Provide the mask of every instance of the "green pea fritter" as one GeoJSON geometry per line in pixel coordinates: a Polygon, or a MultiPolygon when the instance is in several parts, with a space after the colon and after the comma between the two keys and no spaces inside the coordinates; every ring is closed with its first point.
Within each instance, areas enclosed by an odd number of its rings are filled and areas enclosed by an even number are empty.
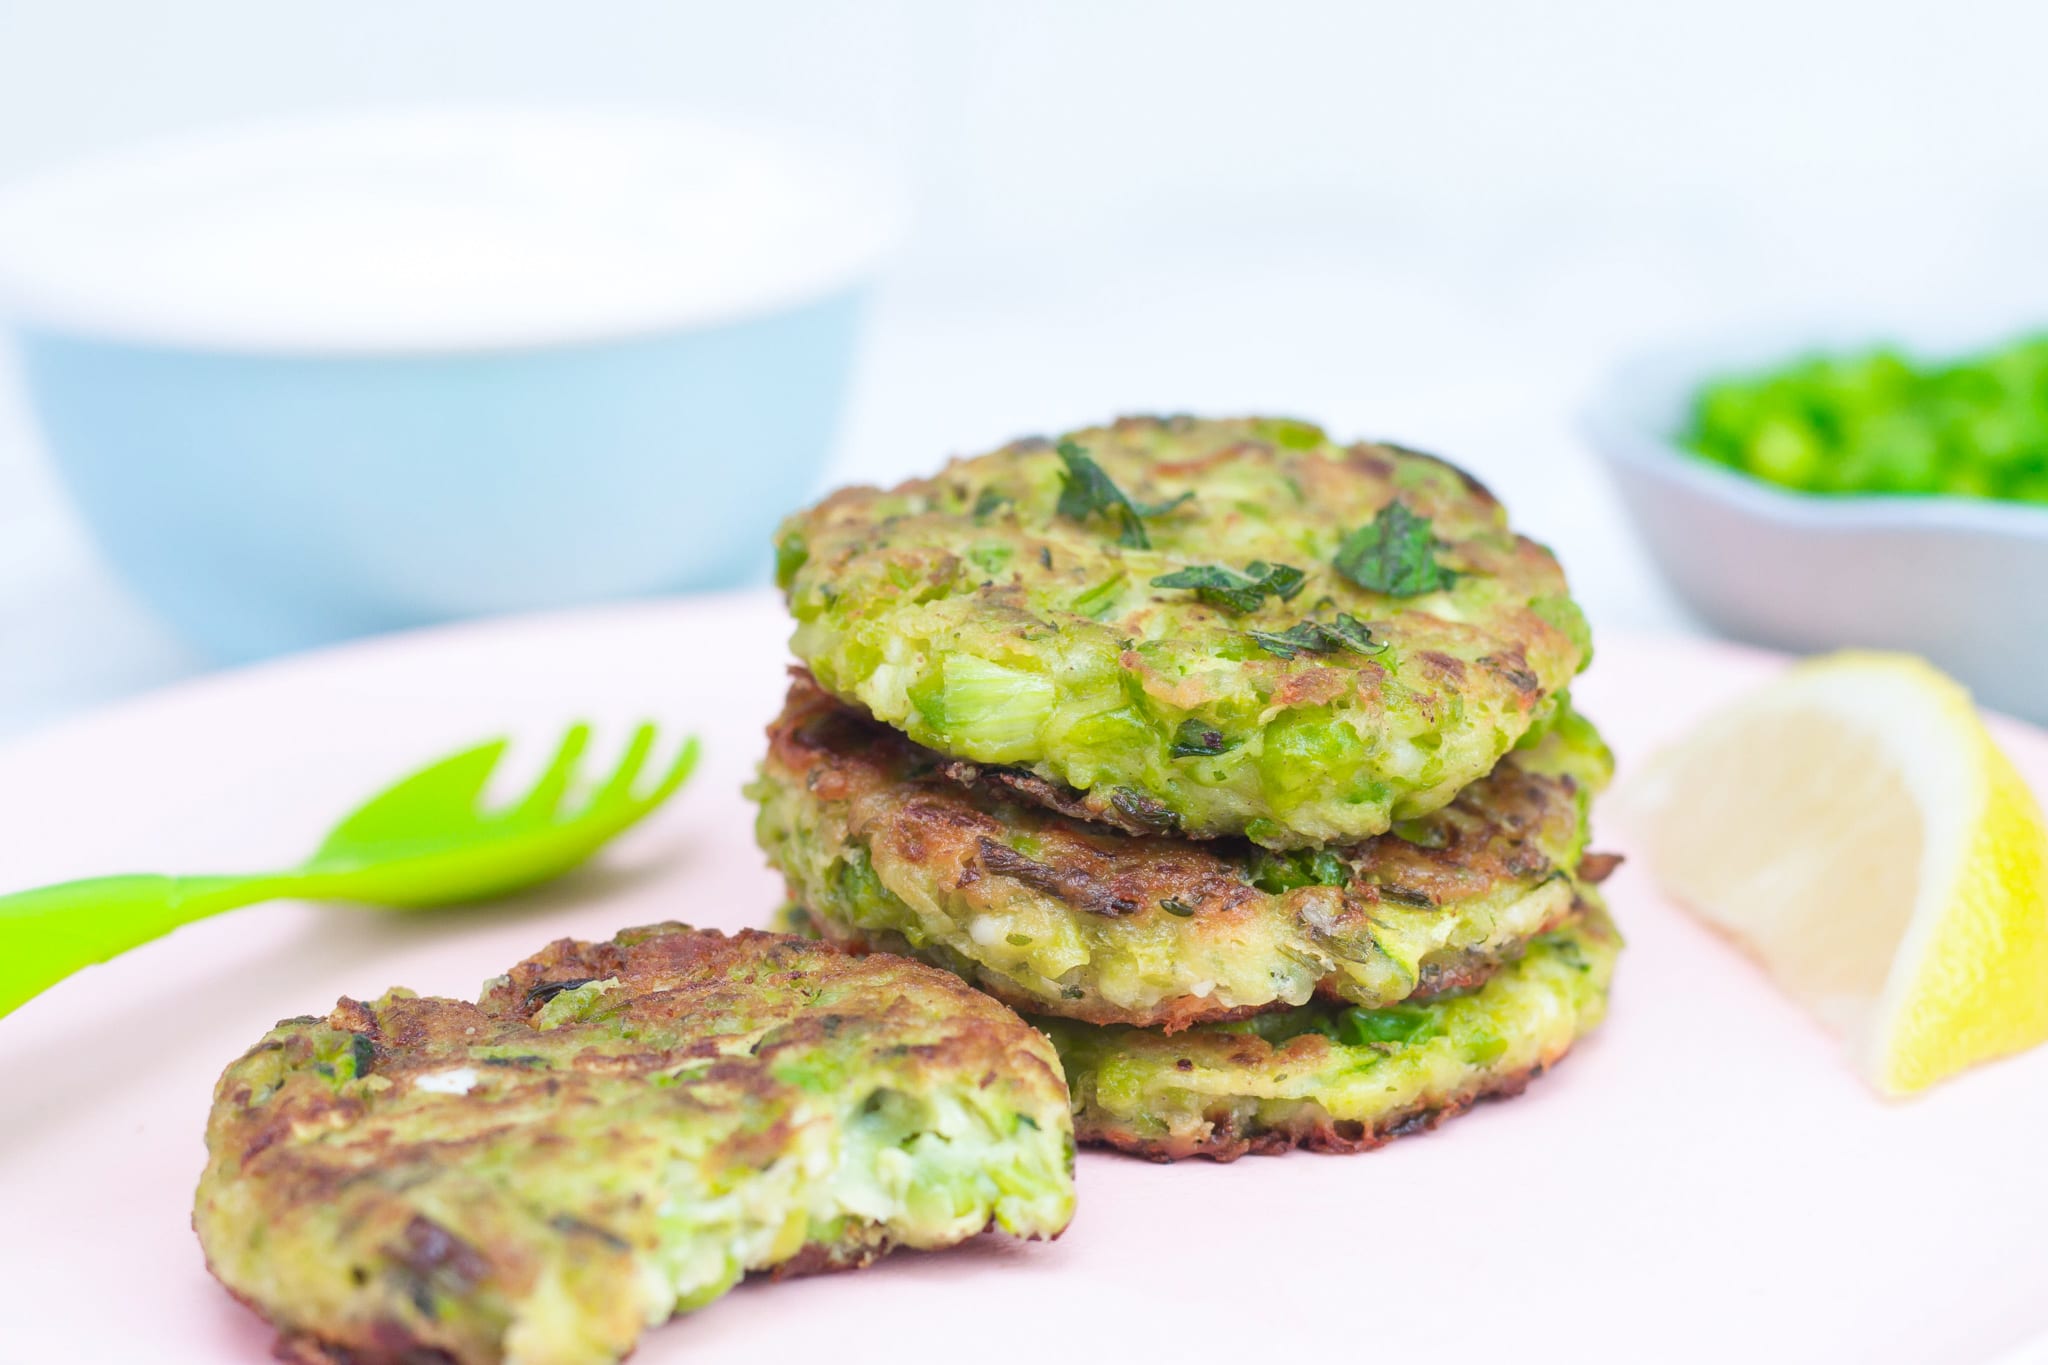
{"type": "Polygon", "coordinates": [[[796,938],[748,931],[732,937],[671,924],[625,931],[606,944],[561,940],[487,985],[479,1005],[394,991],[374,1003],[343,999],[329,1016],[286,1020],[225,1071],[216,1090],[193,1222],[215,1276],[280,1330],[280,1355],[307,1362],[437,1361],[569,1365],[620,1360],[646,1328],[715,1298],[752,1270],[785,1274],[862,1265],[894,1247],[947,1247],[991,1227],[1028,1239],[1059,1235],[1073,1212],[1071,1122],[1058,1060],[1043,1035],[951,975],[896,957],[857,958],[796,938]]]}
{"type": "Polygon", "coordinates": [[[1026,795],[1138,833],[1247,837],[1270,848],[1305,848],[1361,839],[1439,807],[1555,714],[1561,693],[1590,657],[1589,633],[1551,553],[1510,530],[1502,506],[1468,474],[1427,455],[1384,444],[1339,445],[1308,423],[1272,419],[1129,418],[1058,439],[1029,439],[889,490],[846,488],[786,520],[778,535],[778,576],[798,624],[792,646],[826,689],[942,754],[995,766],[1026,795]]]}
{"type": "Polygon", "coordinates": [[[1241,840],[1194,841],[1128,834],[1051,812],[985,780],[956,781],[957,766],[837,701],[798,673],[752,793],[760,803],[756,837],[826,938],[847,947],[909,953],[947,967],[1020,1010],[1090,1021],[1176,1028],[1329,997],[1370,1007],[1474,983],[1571,913],[1590,796],[1606,783],[1612,760],[1591,726],[1569,711],[1539,740],[1515,751],[1443,808],[1355,846],[1306,852],[1274,852],[1241,840]]]}
{"type": "Polygon", "coordinates": [[[1322,1004],[1167,1035],[1157,1031],[1040,1019],[1067,1067],[1079,1140],[1163,1161],[1200,1156],[1224,1160],[1303,1147],[1326,1152],[1357,1152],[1430,1127],[1484,1099],[1515,1095],[1601,1022],[1619,940],[1605,913],[1589,900],[1580,917],[1532,941],[1524,955],[1470,993],[1372,1011],[1322,1004]]]}

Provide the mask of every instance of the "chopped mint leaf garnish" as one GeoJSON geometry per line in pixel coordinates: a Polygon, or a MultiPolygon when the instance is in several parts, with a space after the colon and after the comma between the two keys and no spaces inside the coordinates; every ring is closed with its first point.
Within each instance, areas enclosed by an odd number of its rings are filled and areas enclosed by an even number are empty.
{"type": "Polygon", "coordinates": [[[1381,509],[1372,522],[1351,532],[1344,539],[1332,563],[1339,573],[1362,588],[1391,596],[1407,597],[1440,590],[1451,584],[1454,574],[1435,560],[1435,541],[1429,520],[1414,513],[1398,500],[1381,509]]]}
{"type": "Polygon", "coordinates": [[[1120,527],[1116,542],[1128,548],[1147,549],[1152,548],[1142,518],[1161,515],[1193,497],[1192,492],[1159,504],[1134,504],[1086,453],[1085,448],[1072,441],[1060,441],[1055,450],[1066,468],[1056,509],[1058,515],[1083,522],[1098,514],[1107,516],[1120,527]]]}
{"type": "Polygon", "coordinates": [[[1249,637],[1264,650],[1283,659],[1292,659],[1301,653],[1325,654],[1344,649],[1364,655],[1378,654],[1387,648],[1386,643],[1374,640],[1369,627],[1348,613],[1339,613],[1333,622],[1307,620],[1280,632],[1248,631],[1249,637]]]}
{"type": "Polygon", "coordinates": [[[1340,856],[1328,850],[1315,850],[1310,857],[1310,868],[1312,877],[1317,884],[1328,886],[1344,886],[1352,879],[1352,869],[1340,856]]]}
{"type": "Polygon", "coordinates": [[[1411,1006],[1394,1006],[1377,1010],[1349,1009],[1337,1017],[1335,1032],[1337,1042],[1352,1046],[1374,1044],[1414,1044],[1439,1036],[1442,1031],[1433,1012],[1426,1008],[1411,1006]]]}
{"type": "Polygon", "coordinates": [[[1260,848],[1255,851],[1249,871],[1249,879],[1253,885],[1269,894],[1280,895],[1297,888],[1314,885],[1343,886],[1352,880],[1352,868],[1340,856],[1326,849],[1283,852],[1260,848]]]}
{"type": "Polygon", "coordinates": [[[1246,613],[1257,609],[1270,594],[1285,602],[1298,593],[1306,580],[1304,572],[1289,565],[1253,561],[1241,572],[1219,564],[1193,566],[1153,578],[1151,586],[1194,590],[1200,600],[1236,613],[1246,613]]]}
{"type": "Polygon", "coordinates": [[[1219,755],[1236,746],[1238,741],[1229,738],[1220,730],[1193,718],[1180,722],[1170,749],[1175,758],[1219,755]]]}
{"type": "Polygon", "coordinates": [[[1132,505],[1142,518],[1154,518],[1164,516],[1192,500],[1196,496],[1191,489],[1173,498],[1154,503],[1148,503],[1133,501],[1132,505]]]}
{"type": "Polygon", "coordinates": [[[1325,639],[1334,642],[1334,646],[1362,654],[1374,654],[1387,649],[1386,643],[1375,640],[1368,626],[1348,613],[1339,613],[1333,622],[1317,624],[1325,639]]]}
{"type": "Polygon", "coordinates": [[[1249,637],[1265,651],[1282,659],[1291,660],[1302,652],[1319,653],[1325,650],[1321,632],[1313,622],[1302,622],[1281,632],[1248,631],[1249,637]]]}
{"type": "Polygon", "coordinates": [[[373,1040],[367,1035],[362,1033],[351,1033],[351,1057],[354,1077],[360,1079],[370,1075],[375,1063],[375,1048],[373,1040]]]}

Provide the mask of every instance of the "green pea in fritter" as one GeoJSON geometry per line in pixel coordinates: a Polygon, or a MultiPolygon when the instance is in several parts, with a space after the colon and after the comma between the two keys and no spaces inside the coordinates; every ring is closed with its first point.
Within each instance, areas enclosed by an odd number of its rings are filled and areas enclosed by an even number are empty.
{"type": "Polygon", "coordinates": [[[558,942],[487,985],[480,1005],[395,991],[372,1003],[344,999],[328,1017],[286,1020],[225,1071],[216,1091],[194,1223],[215,1276],[280,1329],[280,1352],[300,1361],[613,1362],[626,1355],[644,1328],[712,1300],[752,1270],[781,1274],[862,1265],[895,1246],[946,1247],[992,1226],[1025,1238],[1056,1237],[1072,1215],[1072,1133],[1058,1060],[1043,1035],[952,976],[898,957],[855,958],[794,937],[748,932],[731,937],[672,924],[625,931],[609,943],[558,942]]]}
{"type": "Polygon", "coordinates": [[[1130,418],[1055,440],[1029,439],[887,491],[849,487],[785,521],[778,535],[778,575],[798,624],[792,646],[826,689],[938,752],[1002,768],[1023,793],[1135,832],[1244,837],[1273,848],[1304,848],[1368,837],[1441,806],[1557,711],[1560,693],[1590,658],[1589,634],[1550,552],[1510,531],[1501,505],[1469,475],[1432,457],[1386,444],[1338,445],[1310,424],[1270,419],[1130,418]]]}
{"type": "Polygon", "coordinates": [[[1200,1156],[1224,1160],[1303,1147],[1326,1152],[1358,1152],[1433,1126],[1484,1098],[1514,1095],[1601,1022],[1619,939],[1602,911],[1589,903],[1579,920],[1534,940],[1522,958],[1470,993],[1372,1011],[1322,1004],[1174,1033],[1042,1019],[1067,1068],[1079,1140],[1163,1161],[1200,1156]]]}
{"type": "Polygon", "coordinates": [[[1567,711],[1542,739],[1516,751],[1442,809],[1351,847],[1281,853],[1238,840],[1192,841],[1128,834],[1052,812],[986,780],[961,783],[957,766],[831,698],[800,673],[776,722],[757,784],[759,841],[826,938],[849,948],[905,952],[945,966],[1021,1010],[1089,1021],[1175,1028],[1305,1003],[1316,994],[1370,1007],[1474,983],[1571,912],[1589,797],[1607,780],[1612,760],[1590,725],[1567,711]]]}

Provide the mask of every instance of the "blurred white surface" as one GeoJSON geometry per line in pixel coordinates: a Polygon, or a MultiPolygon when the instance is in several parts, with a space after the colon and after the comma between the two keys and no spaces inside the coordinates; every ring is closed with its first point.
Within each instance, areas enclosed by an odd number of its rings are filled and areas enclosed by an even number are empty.
{"type": "MultiPolygon", "coordinates": [[[[12,9],[0,50],[0,178],[139,136],[245,116],[424,100],[545,100],[704,109],[818,124],[880,145],[908,168],[918,221],[875,320],[841,447],[839,477],[891,478],[1011,437],[1133,410],[1292,411],[1346,433],[1387,435],[1469,464],[1509,502],[1521,527],[1557,546],[1597,626],[1692,629],[1652,573],[1572,428],[1576,405],[1618,351],[1671,330],[1840,310],[1909,312],[1986,296],[2048,316],[2048,86],[2037,78],[2048,9],[2025,3],[1560,0],[1542,7],[1502,4],[1183,3],[769,0],[750,6],[627,0],[570,11],[542,0],[377,1],[344,9],[205,0],[165,10],[134,0],[12,9]]],[[[0,391],[0,733],[190,672],[200,666],[124,601],[59,510],[8,382],[0,391]]]]}

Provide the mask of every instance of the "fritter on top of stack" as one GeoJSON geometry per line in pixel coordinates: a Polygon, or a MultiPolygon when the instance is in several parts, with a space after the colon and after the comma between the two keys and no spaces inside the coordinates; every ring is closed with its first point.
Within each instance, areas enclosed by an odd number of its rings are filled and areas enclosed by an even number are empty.
{"type": "Polygon", "coordinates": [[[1617,941],[1590,888],[1606,861],[1586,854],[1586,807],[1611,767],[1597,733],[1569,708],[1565,688],[1590,657],[1589,634],[1550,552],[1509,530],[1502,507],[1474,479],[1438,459],[1390,445],[1341,446],[1299,421],[1128,419],[1053,441],[1027,440],[891,490],[845,489],[784,524],[777,556],[803,662],[756,785],[760,838],[814,932],[850,948],[906,952],[946,967],[1033,1017],[1055,1040],[1069,1074],[1079,1139],[1164,1158],[1311,1147],[1359,1150],[1526,1083],[1600,1019],[1617,941]]]}

